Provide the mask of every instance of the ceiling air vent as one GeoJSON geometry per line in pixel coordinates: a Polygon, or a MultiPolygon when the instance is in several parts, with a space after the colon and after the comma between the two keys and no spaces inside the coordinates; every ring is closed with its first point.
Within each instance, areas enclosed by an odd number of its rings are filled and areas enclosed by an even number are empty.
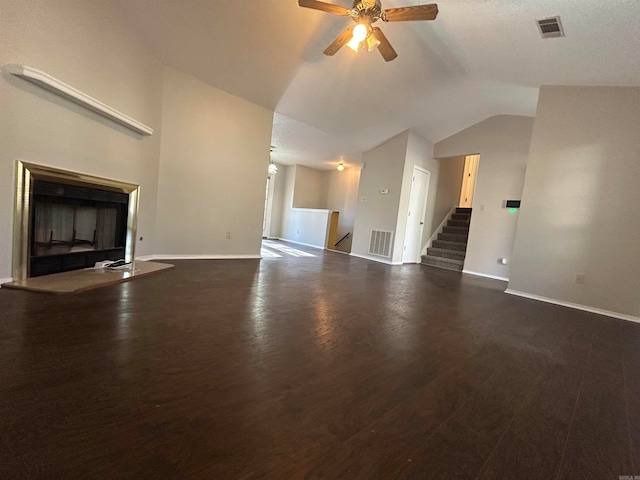
{"type": "Polygon", "coordinates": [[[565,36],[561,21],[559,16],[555,17],[537,20],[537,25],[540,33],[543,39],[546,38],[564,37],[565,36]]]}

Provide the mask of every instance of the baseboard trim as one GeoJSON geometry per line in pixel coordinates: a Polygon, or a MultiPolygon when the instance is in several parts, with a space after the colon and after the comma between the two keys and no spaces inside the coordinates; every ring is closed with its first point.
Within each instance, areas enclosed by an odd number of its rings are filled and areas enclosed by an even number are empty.
{"type": "Polygon", "coordinates": [[[355,257],[364,259],[374,261],[378,263],[381,263],[394,266],[395,265],[402,265],[402,263],[400,262],[393,262],[389,260],[384,260],[380,258],[353,253],[348,254],[355,257]]]}
{"type": "Polygon", "coordinates": [[[146,256],[136,257],[136,260],[146,261],[151,260],[220,260],[243,259],[261,259],[261,255],[244,255],[230,254],[226,255],[214,254],[155,254],[146,256]]]}
{"type": "Polygon", "coordinates": [[[277,240],[283,241],[295,244],[309,247],[323,250],[326,248],[325,247],[301,242],[279,237],[278,236],[277,240]]]}
{"type": "Polygon", "coordinates": [[[341,254],[346,255],[350,255],[350,252],[346,252],[338,250],[326,248],[325,250],[329,252],[332,252],[341,254]]]}
{"type": "Polygon", "coordinates": [[[7,283],[13,282],[13,278],[9,277],[10,278],[0,278],[0,289],[2,284],[7,283]]]}
{"type": "Polygon", "coordinates": [[[591,307],[584,305],[555,299],[510,289],[506,289],[505,293],[512,295],[548,303],[566,307],[587,312],[606,316],[638,323],[640,323],[640,317],[620,313],[597,308],[591,307]]]}
{"type": "Polygon", "coordinates": [[[473,271],[464,269],[463,268],[462,273],[477,276],[493,279],[508,282],[510,278],[493,275],[473,271]]]}

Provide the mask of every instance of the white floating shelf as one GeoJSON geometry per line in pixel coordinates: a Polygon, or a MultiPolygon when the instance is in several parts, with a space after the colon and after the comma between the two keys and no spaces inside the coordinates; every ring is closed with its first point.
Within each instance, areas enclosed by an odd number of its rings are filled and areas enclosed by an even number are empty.
{"type": "Polygon", "coordinates": [[[62,97],[82,106],[109,119],[127,127],[134,131],[144,135],[153,135],[153,129],[115,109],[65,83],[40,70],[24,65],[20,65],[12,64],[5,67],[9,72],[33,83],[62,97]]]}

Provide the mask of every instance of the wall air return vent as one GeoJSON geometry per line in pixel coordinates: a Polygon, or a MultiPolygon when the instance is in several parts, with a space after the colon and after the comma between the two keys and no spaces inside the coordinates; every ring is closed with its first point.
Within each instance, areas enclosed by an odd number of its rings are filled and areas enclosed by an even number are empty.
{"type": "Polygon", "coordinates": [[[565,36],[561,21],[559,16],[555,17],[537,20],[537,25],[542,38],[550,38],[563,37],[565,36]]]}
{"type": "Polygon", "coordinates": [[[369,254],[386,257],[391,257],[391,249],[392,231],[372,230],[371,234],[369,250],[369,254]]]}

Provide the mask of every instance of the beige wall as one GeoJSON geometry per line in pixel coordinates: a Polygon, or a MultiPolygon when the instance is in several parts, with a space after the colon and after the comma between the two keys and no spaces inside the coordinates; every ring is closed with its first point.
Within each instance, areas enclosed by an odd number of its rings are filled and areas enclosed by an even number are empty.
{"type": "Polygon", "coordinates": [[[350,252],[353,238],[353,231],[358,195],[358,191],[360,176],[360,165],[356,164],[351,164],[341,172],[335,170],[324,172],[326,188],[326,201],[324,202],[325,208],[339,212],[339,219],[337,237],[337,241],[349,232],[351,236],[342,242],[337,249],[346,252],[350,252]]]}
{"type": "Polygon", "coordinates": [[[504,257],[511,261],[517,222],[519,213],[503,208],[503,200],[520,199],[525,175],[533,125],[533,117],[502,115],[489,118],[450,137],[436,144],[434,156],[440,158],[472,154],[480,154],[480,160],[472,206],[473,210],[464,269],[469,272],[505,279],[509,279],[510,265],[500,265],[498,259],[504,257]]]}
{"type": "Polygon", "coordinates": [[[439,173],[439,161],[433,158],[433,144],[413,131],[409,131],[403,177],[402,192],[399,207],[397,228],[398,236],[398,241],[395,245],[394,260],[402,261],[405,238],[405,233],[409,209],[412,181],[415,165],[430,172],[429,186],[425,211],[422,239],[420,245],[424,246],[425,242],[430,238],[429,234],[433,220],[439,173]]]}
{"type": "Polygon", "coordinates": [[[271,188],[273,189],[273,193],[270,229],[268,233],[268,238],[277,238],[281,236],[282,219],[283,211],[285,188],[285,183],[286,175],[285,171],[286,167],[277,163],[278,171],[276,174],[272,174],[271,188]]]}
{"type": "Polygon", "coordinates": [[[368,254],[371,230],[381,230],[394,232],[394,244],[396,240],[396,231],[409,132],[405,131],[368,152],[363,153],[363,162],[364,166],[361,172],[352,246],[352,254],[390,262],[392,260],[381,257],[371,256],[368,254]],[[388,189],[389,193],[385,195],[380,194],[380,189],[388,189]],[[366,197],[366,201],[362,201],[362,197],[366,197]]]}
{"type": "Polygon", "coordinates": [[[297,165],[285,166],[281,171],[278,172],[279,177],[278,181],[281,182],[282,199],[281,222],[279,230],[279,238],[293,240],[296,235],[297,229],[293,222],[292,210],[293,206],[293,201],[296,182],[296,175],[297,165]]]}
{"type": "Polygon", "coordinates": [[[326,198],[323,172],[319,170],[301,165],[296,165],[295,172],[295,179],[293,201],[292,206],[295,208],[313,208],[311,209],[326,208],[324,205],[326,198]]]}
{"type": "Polygon", "coordinates": [[[190,76],[164,67],[163,130],[160,163],[156,253],[167,255],[259,255],[262,232],[265,186],[269,156],[273,112],[210,86],[190,76]],[[231,239],[226,239],[226,232],[231,232],[231,239]]]}
{"type": "MultiPolygon", "coordinates": [[[[295,210],[300,208],[319,209],[327,209],[339,212],[338,239],[348,232],[353,232],[353,227],[360,174],[359,165],[354,162],[358,159],[353,157],[352,165],[346,168],[343,172],[318,170],[300,165],[283,167],[278,180],[280,210],[279,237],[291,241],[314,244],[305,238],[305,232],[310,230],[310,226],[302,223],[308,222],[308,218],[295,210]]],[[[351,239],[347,239],[340,246],[340,250],[348,252],[351,247],[351,239]]],[[[274,199],[274,209],[277,204],[274,199]]]]}
{"type": "Polygon", "coordinates": [[[592,87],[543,87],[540,94],[524,188],[509,289],[625,315],[640,317],[640,216],[637,209],[640,204],[640,88],[592,87]],[[586,274],[585,285],[575,285],[575,274],[586,274]]]}
{"type": "Polygon", "coordinates": [[[433,222],[430,231],[430,236],[433,235],[438,227],[445,219],[448,214],[454,206],[458,206],[460,198],[460,194],[462,183],[462,177],[464,172],[465,156],[455,156],[457,157],[444,158],[440,159],[439,173],[437,187],[437,193],[435,202],[433,222]]]}
{"type": "Polygon", "coordinates": [[[145,239],[137,245],[137,255],[153,254],[155,246],[154,240],[159,149],[161,132],[162,67],[131,29],[117,7],[111,1],[73,2],[58,0],[31,0],[23,2],[0,0],[0,65],[15,63],[28,65],[46,72],[155,129],[155,135],[144,137],[4,71],[0,84],[0,279],[11,277],[12,219],[14,188],[14,166],[17,159],[139,184],[141,188],[138,234],[145,239]]]}

